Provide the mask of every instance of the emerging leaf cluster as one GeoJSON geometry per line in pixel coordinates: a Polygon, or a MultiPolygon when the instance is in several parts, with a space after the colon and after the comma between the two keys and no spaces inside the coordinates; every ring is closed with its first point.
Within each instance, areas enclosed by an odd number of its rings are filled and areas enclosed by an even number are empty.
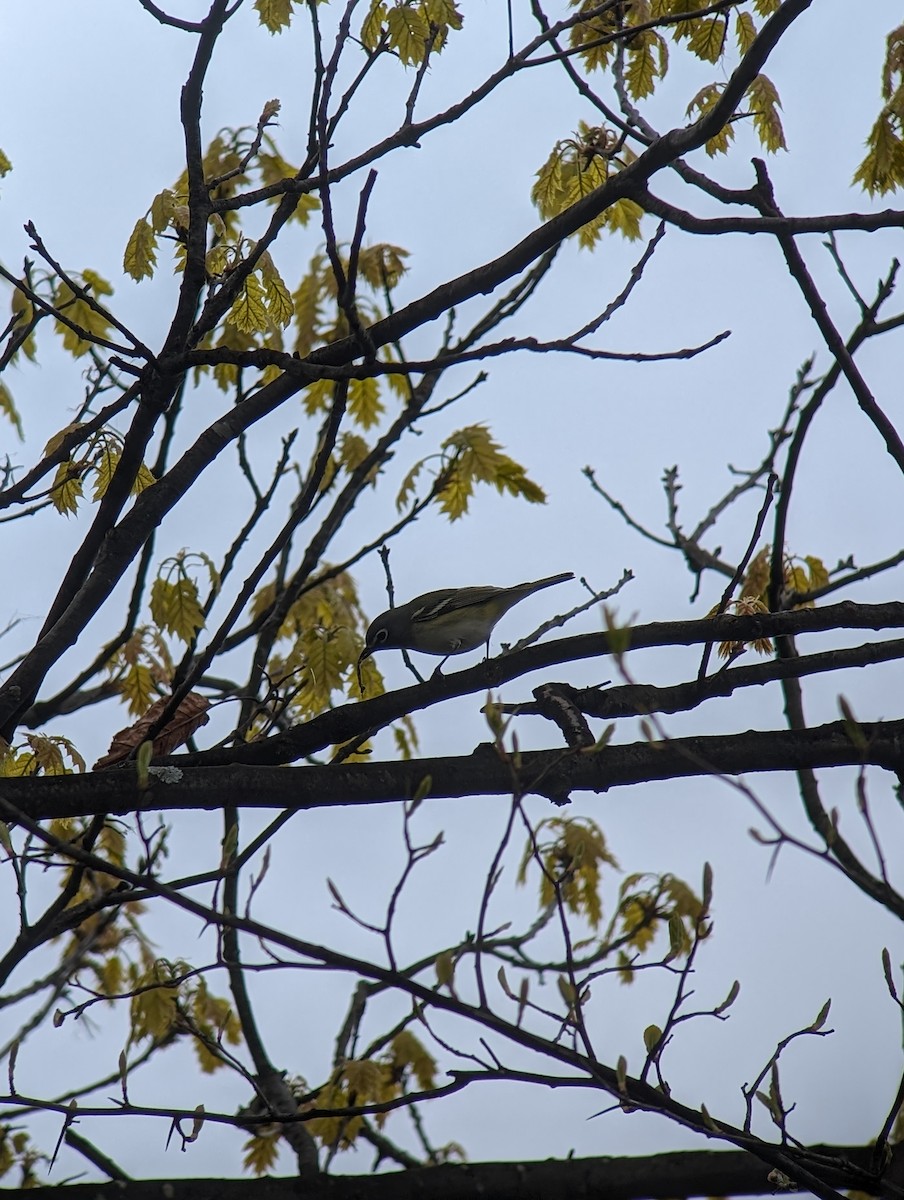
{"type": "MultiPolygon", "coordinates": [[[[771,562],[771,545],[765,545],[751,560],[741,586],[740,596],[728,606],[734,614],[742,616],[768,612],[771,562]]],[[[793,556],[786,556],[783,562],[783,578],[782,589],[785,597],[796,595],[802,597],[825,586],[829,581],[829,573],[823,561],[814,555],[799,559],[793,556]]],[[[744,643],[726,641],[719,643],[718,652],[722,658],[734,657],[746,648],[744,643]]],[[[773,650],[771,639],[761,638],[750,643],[750,648],[761,654],[769,654],[773,650]]],[[[801,599],[792,604],[790,608],[807,608],[815,606],[815,600],[801,599]]],[[[710,611],[709,616],[719,615],[720,609],[716,607],[710,611]]]]}
{"type": "MultiPolygon", "coordinates": [[[[81,358],[92,350],[98,339],[108,339],[113,331],[113,321],[100,298],[113,295],[113,286],[96,271],[87,269],[62,278],[49,271],[37,274],[29,270],[27,282],[23,279],[20,287],[13,287],[11,301],[12,325],[17,331],[8,354],[7,363],[15,363],[21,354],[34,363],[37,358],[37,343],[35,333],[38,323],[49,316],[49,312],[32,301],[22,288],[28,287],[57,314],[51,323],[64,349],[75,358],[81,358]]],[[[11,394],[5,383],[0,383],[0,411],[12,422],[21,439],[23,435],[22,423],[11,394]]]]}
{"type": "Polygon", "coordinates": [[[634,964],[637,956],[649,950],[663,926],[668,927],[669,949],[664,958],[665,963],[688,955],[695,936],[706,936],[707,929],[701,925],[704,909],[701,900],[685,882],[672,875],[633,874],[626,877],[620,887],[617,914],[618,925],[617,940],[619,946],[617,961],[620,977],[624,983],[632,983],[635,977],[634,964]]]}
{"type": "Polygon", "coordinates": [[[592,929],[596,930],[602,921],[601,869],[604,864],[618,870],[618,863],[607,848],[605,834],[591,818],[571,818],[549,817],[540,822],[535,833],[536,841],[529,839],[524,852],[517,877],[520,884],[526,883],[529,865],[539,857],[541,867],[539,901],[542,909],[554,904],[558,897],[570,912],[584,917],[592,929]],[[552,835],[544,840],[543,833],[552,835]]]}
{"type": "MultiPolygon", "coordinates": [[[[268,674],[290,710],[299,717],[311,717],[330,707],[334,692],[346,693],[355,683],[355,667],[364,643],[366,624],[354,580],[346,571],[312,584],[290,608],[279,630],[278,649],[268,662],[268,674]]],[[[251,608],[252,619],[259,619],[270,611],[276,599],[275,584],[268,584],[255,595],[251,608]]],[[[383,693],[383,681],[378,669],[369,658],[361,667],[367,695],[383,693]]]]}
{"type": "Polygon", "coordinates": [[[121,696],[126,700],[129,712],[135,716],[144,714],[160,693],[160,690],[172,681],[174,666],[167,642],[158,629],[152,626],[143,625],[137,628],[123,645],[108,660],[107,669],[121,696]]]}
{"type": "MultiPolygon", "coordinates": [[[[612,131],[602,126],[592,127],[581,121],[578,130],[572,137],[558,141],[543,166],[539,169],[531,193],[532,200],[544,221],[553,218],[605,183],[611,170],[617,170],[634,160],[634,153],[626,146],[622,145],[612,131]]],[[[642,209],[631,199],[620,199],[581,227],[577,234],[580,246],[592,249],[606,230],[620,233],[631,241],[639,238],[642,209]]]]}
{"type": "MultiPolygon", "coordinates": [[[[778,8],[778,0],[755,0],[750,9],[697,16],[655,28],[643,28],[658,20],[710,7],[704,0],[636,0],[629,5],[615,5],[571,27],[570,42],[589,71],[618,70],[628,94],[635,100],[647,99],[665,77],[669,66],[668,40],[684,48],[700,62],[726,66],[728,55],[735,52],[742,58],[751,47],[759,30],[753,13],[766,18],[778,8]]],[[[763,147],[770,153],[786,147],[779,114],[780,102],[775,87],[766,76],[758,76],[748,87],[740,113],[749,115],[763,147]]],[[[550,161],[540,171],[533,198],[544,219],[556,214],[588,190],[587,183],[597,187],[606,177],[582,181],[580,186],[566,178],[562,187],[556,188],[550,161]]],[[[704,84],[687,106],[687,116],[705,116],[721,97],[725,82],[704,84]]],[[[704,144],[708,154],[726,153],[735,136],[732,124],[728,121],[704,144]]],[[[574,140],[579,148],[578,163],[587,174],[584,130],[574,140]]],[[[593,0],[571,0],[580,12],[591,13],[600,6],[593,0]]],[[[623,220],[608,225],[632,237],[633,221],[623,220]]],[[[568,141],[559,143],[554,153],[569,145],[568,141]]]]}
{"type": "Polygon", "coordinates": [[[172,633],[186,643],[191,642],[205,621],[200,599],[199,585],[191,572],[195,560],[207,570],[211,591],[214,596],[219,586],[218,573],[210,557],[204,552],[189,553],[184,550],[162,563],[157,577],[152,584],[150,602],[151,615],[160,631],[172,633]]]}
{"type": "Polygon", "coordinates": [[[904,184],[904,25],[900,25],[888,35],[882,78],[882,95],[885,102],[867,140],[867,154],[854,173],[854,182],[861,184],[871,195],[888,193],[904,184]]]}
{"type": "MultiPolygon", "coordinates": [[[[259,147],[255,152],[254,145],[258,132],[253,126],[222,130],[210,141],[202,161],[203,174],[211,200],[227,202],[254,187],[267,187],[295,179],[299,170],[284,159],[271,135],[262,128],[259,147]]],[[[183,172],[171,188],[165,188],[154,197],[146,213],[136,223],[125,250],[123,264],[125,271],[136,281],[153,276],[160,238],[174,242],[179,267],[184,260],[186,235],[190,221],[189,197],[187,172],[183,172]]],[[[214,279],[236,263],[242,242],[239,212],[234,207],[222,210],[209,218],[207,268],[214,279]]],[[[299,191],[291,218],[306,226],[320,200],[309,192],[299,191]]],[[[262,125],[270,123],[279,111],[279,101],[269,101],[261,118],[262,125]]],[[[277,191],[268,201],[275,204],[283,198],[277,191]]]]}
{"type": "MultiPolygon", "coordinates": [[[[639,873],[630,875],[621,882],[614,912],[601,936],[574,942],[575,951],[593,946],[593,959],[603,959],[616,950],[616,962],[622,982],[631,983],[637,956],[650,950],[660,929],[667,926],[670,944],[664,961],[688,954],[704,913],[702,902],[685,882],[670,874],[656,875],[639,873]]],[[[608,849],[604,833],[592,819],[552,817],[542,821],[526,845],[518,873],[518,883],[525,884],[531,862],[540,865],[539,903],[542,909],[558,903],[585,920],[595,934],[600,928],[603,916],[602,879],[604,865],[618,871],[618,863],[608,849]]],[[[565,997],[571,1005],[576,997],[565,997]]]]}
{"type": "Polygon", "coordinates": [[[200,1069],[209,1075],[227,1064],[218,1049],[223,1042],[236,1046],[241,1040],[241,1029],[237,1018],[227,1001],[211,994],[203,977],[196,976],[186,962],[147,958],[140,964],[130,964],[128,972],[128,987],[131,994],[131,1019],[129,1041],[134,1044],[149,1038],[159,1045],[168,1042],[176,1031],[191,1033],[200,1069]]]}
{"type": "MultiPolygon", "coordinates": [[[[83,494],[83,482],[86,476],[93,475],[93,502],[99,502],[107,492],[121,457],[122,438],[115,430],[104,428],[94,432],[78,445],[56,469],[49,497],[57,511],[66,516],[76,513],[83,494]]],[[[130,485],[130,494],[135,496],[154,483],[154,477],[145,464],[141,463],[130,485]]],[[[65,427],[50,439],[45,448],[45,456],[57,451],[66,437],[80,429],[77,423],[65,427]]]]}
{"type": "MultiPolygon", "coordinates": [[[[334,267],[325,252],[318,252],[311,258],[308,269],[292,297],[295,314],[295,334],[293,348],[300,356],[306,355],[316,346],[346,336],[350,333],[347,317],[337,304],[339,288],[334,267]]],[[[358,277],[371,292],[382,296],[396,287],[405,273],[408,252],[401,247],[388,243],[379,243],[360,248],[357,265],[358,277]]],[[[357,317],[364,328],[382,317],[383,313],[372,297],[365,294],[356,298],[357,317]]],[[[341,270],[347,279],[350,267],[347,250],[339,248],[338,254],[341,270]]]]}
{"type": "Polygon", "coordinates": [[[0,777],[18,777],[42,775],[64,775],[86,771],[85,761],[67,737],[34,733],[25,735],[20,743],[10,748],[0,740],[0,777]]]}
{"type": "MultiPolygon", "coordinates": [[[[436,1063],[422,1043],[411,1031],[406,1029],[395,1036],[385,1054],[378,1059],[362,1059],[348,1061],[317,1094],[311,1107],[319,1109],[340,1109],[350,1106],[391,1101],[405,1094],[409,1078],[413,1078],[419,1090],[430,1090],[435,1084],[436,1063]]],[[[339,1115],[312,1118],[305,1127],[326,1146],[346,1149],[353,1146],[363,1124],[363,1118],[356,1116],[346,1118],[339,1115]]],[[[389,1114],[381,1113],[375,1117],[377,1126],[383,1128],[389,1114]]]]}
{"type": "Polygon", "coordinates": [[[34,1147],[27,1131],[3,1124],[0,1128],[0,1180],[16,1171],[15,1181],[11,1181],[11,1185],[24,1190],[38,1187],[41,1181],[35,1168],[48,1162],[48,1156],[34,1147]]]}
{"type": "MultiPolygon", "coordinates": [[[[499,493],[520,497],[531,503],[545,503],[546,495],[542,488],[529,478],[524,467],[503,452],[485,424],[475,424],[456,431],[443,441],[441,451],[439,476],[437,482],[437,496],[440,508],[453,521],[466,514],[476,486],[481,483],[494,485],[499,493]]],[[[397,498],[397,507],[401,512],[413,493],[416,480],[427,460],[422,460],[413,466],[406,476],[397,498]]]]}
{"type": "Polygon", "coordinates": [[[405,66],[419,66],[431,52],[441,53],[451,31],[461,30],[464,18],[453,0],[402,0],[394,5],[384,0],[372,0],[360,31],[360,40],[365,49],[371,53],[386,51],[395,54],[405,66]]]}
{"type": "MultiPolygon", "coordinates": [[[[90,910],[72,931],[64,946],[63,957],[79,956],[83,969],[93,975],[96,991],[111,998],[120,992],[126,981],[129,964],[133,964],[132,949],[136,951],[138,960],[146,961],[151,957],[152,944],[143,931],[138,919],[146,907],[139,901],[126,901],[106,909],[98,903],[104,897],[118,891],[121,882],[117,876],[98,870],[78,871],[78,887],[70,903],[70,909],[84,904],[90,910]]],[[[116,867],[125,867],[127,847],[125,833],[121,827],[108,823],[103,828],[93,851],[116,867]]],[[[87,828],[77,823],[68,831],[61,821],[50,828],[62,840],[80,842],[87,828]]],[[[62,888],[73,873],[71,862],[62,857],[60,861],[67,867],[61,880],[62,888]]]]}

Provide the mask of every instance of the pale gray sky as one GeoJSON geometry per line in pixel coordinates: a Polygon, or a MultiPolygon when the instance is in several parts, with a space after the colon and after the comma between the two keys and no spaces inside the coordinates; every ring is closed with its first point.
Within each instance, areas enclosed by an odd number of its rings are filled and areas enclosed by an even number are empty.
{"type": "MultiPolygon", "coordinates": [[[[392,465],[390,480],[453,429],[480,419],[550,494],[543,511],[486,493],[463,522],[424,517],[394,546],[392,560],[399,597],[450,584],[511,583],[568,569],[604,589],[630,566],[636,577],[617,602],[622,620],[701,616],[719,596],[721,581],[709,580],[695,605],[678,558],[640,541],[589,490],[579,471],[587,463],[636,516],[660,532],[665,510],[660,480],[664,467],[680,464],[689,525],[729,484],[727,466],[758,462],[800,362],[815,350],[819,372],[829,361],[775,244],[763,237],[696,240],[670,231],[632,299],[597,341],[610,349],[659,351],[696,343],[731,328],[730,340],[692,362],[636,365],[525,355],[491,362],[489,382],[424,427],[422,443],[392,465]]],[[[692,781],[576,798],[573,808],[600,821],[624,870],[672,871],[697,886],[706,859],[715,867],[715,936],[697,966],[700,1007],[717,1004],[737,976],[743,988],[729,1023],[692,1023],[666,1060],[676,1096],[737,1122],[744,1117],[738,1085],[753,1078],[779,1038],[812,1020],[831,995],[833,1037],[807,1041],[788,1054],[783,1094],[799,1101],[791,1129],[800,1140],[863,1141],[876,1134],[898,1079],[898,1019],[884,988],[879,955],[884,944],[902,961],[901,931],[821,864],[786,852],[767,883],[768,852],[747,837],[756,815],[741,797],[717,781],[692,781]]],[[[33,220],[51,252],[70,269],[92,266],[114,283],[116,312],[153,346],[168,322],[176,286],[163,253],[155,281],[136,285],[121,273],[122,252],[134,222],[180,171],[179,93],[194,43],[124,0],[7,0],[0,20],[6,65],[0,80],[0,144],[15,166],[0,188],[0,260],[14,270],[27,249],[23,221],[33,220]]],[[[537,224],[529,186],[555,141],[595,117],[560,73],[543,70],[523,74],[464,121],[381,163],[368,221],[369,237],[410,249],[410,271],[395,297],[399,305],[500,252],[537,224]]],[[[857,6],[822,0],[803,16],[767,68],[781,95],[789,153],[769,160],[779,202],[788,214],[870,208],[849,183],[876,112],[885,35],[901,17],[892,0],[857,6]]],[[[365,908],[390,887],[399,865],[400,815],[389,806],[362,813],[305,813],[282,832],[257,910],[298,933],[363,953],[379,951],[328,907],[323,864],[349,901],[365,908]]],[[[898,551],[899,477],[842,387],[821,415],[799,476],[788,545],[833,565],[853,551],[861,563],[898,551]]],[[[673,1125],[643,1115],[586,1118],[606,1101],[486,1084],[426,1111],[433,1141],[459,1140],[473,1160],[638,1152],[696,1144],[673,1125]]],[[[306,19],[299,13],[290,33],[272,39],[246,5],[222,38],[205,92],[204,138],[225,126],[253,124],[265,100],[281,98],[279,145],[290,160],[303,148],[309,80],[306,19]]],[[[449,845],[417,876],[404,917],[404,951],[414,957],[473,929],[475,906],[507,805],[483,801],[427,803],[416,818],[423,842],[444,828],[449,845]]],[[[643,247],[608,238],[592,255],[568,245],[533,303],[503,332],[555,337],[583,323],[619,292],[643,247]]],[[[285,988],[260,988],[262,1022],[274,1060],[315,1082],[326,1070],[351,981],[304,977],[285,988]]],[[[0,527],[5,562],[26,565],[0,599],[0,625],[20,614],[28,638],[89,515],[67,521],[51,513],[0,527]]],[[[165,1125],[85,1121],[82,1130],[137,1175],[238,1173],[240,1154],[234,1134],[208,1127],[187,1155],[164,1151],[165,1125]]],[[[505,59],[504,4],[464,0],[466,26],[430,72],[420,100],[424,112],[444,107],[505,59]]],[[[22,1049],[18,1066],[21,1090],[46,1091],[61,1061],[71,1081],[114,1066],[127,1029],[122,1015],[98,1014],[98,1034],[70,1022],[22,1049]]],[[[226,457],[209,482],[178,508],[159,536],[159,559],[183,546],[216,552],[229,543],[246,505],[226,457]]],[[[77,370],[44,340],[38,369],[25,367],[10,378],[32,452],[65,423],[78,398],[77,370]]],[[[600,1057],[642,1062],[642,1029],[666,1012],[669,988],[646,981],[596,990],[600,1057]]],[[[223,1074],[193,1082],[188,1047],[179,1046],[131,1086],[133,1100],[230,1110],[246,1100],[243,1087],[223,1074]]],[[[770,690],[665,721],[669,733],[781,727],[779,692],[770,690]]],[[[424,753],[466,753],[487,736],[476,696],[417,718],[424,753]]],[[[341,159],[392,128],[408,83],[385,70],[333,152],[341,159]]],[[[218,861],[219,818],[198,813],[174,820],[173,874],[218,861]]],[[[688,98],[719,71],[673,54],[673,69],[648,115],[663,128],[680,121],[688,98]]],[[[899,232],[839,238],[854,278],[867,294],[902,246],[899,232]]],[[[862,719],[898,715],[900,669],[894,665],[842,683],[862,719]]],[[[893,417],[900,402],[901,338],[885,339],[862,356],[870,382],[893,417]]],[[[127,718],[109,704],[51,729],[72,734],[90,762],[127,718]]],[[[843,332],[856,314],[817,236],[802,245],[843,332]]],[[[512,613],[498,634],[509,641],[581,594],[576,584],[534,598],[512,613]]],[[[152,924],[162,954],[195,960],[204,953],[195,929],[163,913],[152,924]]],[[[730,161],[698,163],[732,186],[748,186],[756,146],[743,128],[730,161]]],[[[346,551],[388,523],[394,489],[356,513],[340,543],[346,551]]],[[[696,655],[633,656],[634,675],[656,682],[688,677],[696,655]]],[[[752,779],[758,795],[805,835],[792,780],[752,779]]],[[[91,657],[115,610],[111,605],[48,681],[48,694],[91,657]]],[[[296,407],[259,424],[251,443],[262,464],[301,415],[296,407]]],[[[804,689],[813,723],[836,718],[838,682],[825,679],[804,689]]],[[[291,284],[320,239],[313,225],[276,257],[291,284]]],[[[875,780],[876,820],[891,851],[897,810],[885,779],[875,780]]],[[[727,558],[742,553],[755,511],[750,504],[719,535],[727,558]]],[[[849,772],[829,786],[846,829],[860,843],[849,772]]],[[[192,398],[192,435],[225,407],[223,394],[209,387],[192,398]]],[[[534,893],[503,893],[495,917],[529,922],[534,893]]],[[[378,560],[357,571],[369,611],[385,607],[378,560]]],[[[360,180],[337,197],[339,236],[348,238],[360,180]]],[[[901,577],[888,575],[850,595],[863,600],[896,597],[901,577]]],[[[527,719],[518,726],[522,745],[552,745],[548,727],[527,719]]],[[[610,678],[609,662],[560,670],[576,683],[610,678]]],[[[411,339],[410,354],[427,356],[442,332],[437,324],[411,339]]],[[[384,655],[381,665],[393,686],[406,682],[400,659],[384,655]]],[[[526,5],[516,5],[517,40],[534,35],[526,5]]],[[[450,371],[443,395],[460,390],[475,371],[450,371]]],[[[82,1169],[82,1160],[64,1151],[54,1178],[82,1169]]],[[[52,1146],[58,1122],[41,1119],[34,1128],[52,1146]]],[[[340,1169],[367,1170],[364,1152],[341,1159],[340,1169]]],[[[406,1143],[406,1117],[395,1116],[386,1131],[406,1143]]],[[[0,452],[21,453],[1,424],[0,452]]],[[[205,4],[172,4],[181,15],[197,17],[205,4]]],[[[506,688],[507,700],[528,696],[527,682],[506,688]]],[[[574,631],[599,628],[599,615],[590,613],[574,631]]],[[[617,739],[640,736],[626,721],[617,739]]],[[[535,819],[549,807],[534,797],[535,819]]]]}

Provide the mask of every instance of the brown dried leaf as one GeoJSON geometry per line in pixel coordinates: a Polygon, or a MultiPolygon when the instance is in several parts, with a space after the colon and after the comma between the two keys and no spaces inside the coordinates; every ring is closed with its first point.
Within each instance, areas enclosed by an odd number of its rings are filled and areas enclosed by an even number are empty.
{"type": "MultiPolygon", "coordinates": [[[[191,692],[179,705],[177,711],[153,740],[153,756],[158,757],[167,755],[185,743],[197,729],[208,722],[210,702],[199,693],[191,692]]],[[[127,759],[147,738],[147,733],[158,719],[169,701],[169,697],[163,697],[155,702],[137,722],[113,735],[108,753],[94,764],[93,770],[103,770],[127,759]]]]}

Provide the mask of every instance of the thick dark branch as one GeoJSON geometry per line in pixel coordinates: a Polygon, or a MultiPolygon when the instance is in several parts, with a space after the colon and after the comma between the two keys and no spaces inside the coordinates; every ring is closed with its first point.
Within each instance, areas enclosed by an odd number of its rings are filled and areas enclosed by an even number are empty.
{"type": "Polygon", "coordinates": [[[732,233],[780,235],[823,234],[849,230],[872,232],[887,228],[901,228],[904,224],[904,211],[890,209],[868,213],[853,212],[812,216],[789,216],[785,215],[752,217],[731,215],[723,217],[701,218],[651,194],[647,189],[634,197],[645,211],[686,232],[701,235],[715,235],[732,233]]]}
{"type": "MultiPolygon", "coordinates": [[[[773,1195],[776,1187],[763,1163],[745,1151],[685,1151],[638,1157],[613,1157],[534,1162],[448,1164],[370,1176],[331,1176],[305,1184],[305,1200],[407,1200],[428,1195],[433,1200],[515,1200],[541,1195],[546,1200],[574,1200],[578,1197],[604,1196],[608,1200],[659,1200],[700,1195],[773,1195]]],[[[265,1177],[258,1179],[177,1179],[136,1181],[129,1183],[106,1182],[66,1186],[63,1200],[157,1200],[164,1192],[172,1200],[293,1200],[298,1196],[298,1179],[265,1177]]],[[[801,1159],[816,1158],[821,1162],[820,1177],[834,1187],[878,1193],[879,1184],[868,1176],[873,1148],[858,1146],[816,1146],[801,1153],[801,1159]]],[[[28,1193],[37,1200],[59,1200],[60,1188],[35,1188],[28,1193]]]]}
{"type": "MultiPolygon", "coordinates": [[[[565,683],[555,683],[556,690],[585,715],[605,719],[637,715],[689,711],[707,699],[728,697],[740,688],[761,686],[788,677],[800,678],[810,675],[904,659],[904,638],[841,648],[799,657],[794,660],[779,659],[757,662],[738,667],[724,668],[702,678],[666,686],[632,683],[608,687],[577,688],[565,683]]],[[[508,704],[503,710],[525,715],[545,712],[539,704],[508,704]]]]}
{"type": "MultiPolygon", "coordinates": [[[[486,743],[467,756],[351,764],[314,765],[299,767],[233,765],[184,769],[176,780],[152,769],[148,788],[139,794],[132,766],[82,775],[0,779],[0,799],[27,811],[36,820],[86,816],[97,813],[126,814],[139,810],[168,811],[196,809],[219,810],[228,802],[246,808],[284,808],[296,810],[396,802],[412,798],[429,775],[431,782],[428,798],[512,795],[512,765],[501,760],[494,747],[486,743]]],[[[647,781],[696,776],[727,775],[871,764],[904,774],[904,719],[859,725],[866,748],[855,745],[843,720],[800,731],[781,729],[673,739],[666,743],[639,742],[608,746],[595,752],[560,749],[520,753],[519,790],[548,796],[561,803],[576,791],[602,792],[647,781]]],[[[196,755],[168,759],[170,769],[196,755]]]]}

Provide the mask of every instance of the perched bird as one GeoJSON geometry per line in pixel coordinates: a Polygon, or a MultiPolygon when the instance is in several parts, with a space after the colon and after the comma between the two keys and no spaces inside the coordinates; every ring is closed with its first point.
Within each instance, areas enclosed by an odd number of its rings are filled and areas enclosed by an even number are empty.
{"type": "Polygon", "coordinates": [[[472,650],[483,644],[487,645],[494,626],[510,608],[535,592],[573,578],[573,574],[569,572],[507,588],[488,586],[442,589],[429,592],[379,615],[368,628],[364,648],[358,660],[359,683],[361,664],[378,650],[401,648],[446,657],[472,650]]]}

